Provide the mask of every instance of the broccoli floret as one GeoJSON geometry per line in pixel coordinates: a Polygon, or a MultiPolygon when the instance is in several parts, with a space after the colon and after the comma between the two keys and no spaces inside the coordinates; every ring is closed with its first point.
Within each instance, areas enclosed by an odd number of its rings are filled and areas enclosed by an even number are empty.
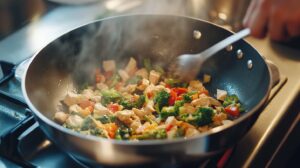
{"type": "Polygon", "coordinates": [[[177,116],[178,112],[177,114],[176,109],[174,106],[169,106],[167,107],[163,107],[160,113],[159,114],[160,118],[164,120],[168,117],[171,116],[177,116]]]}
{"type": "Polygon", "coordinates": [[[126,85],[131,84],[137,84],[141,82],[143,78],[140,76],[135,76],[131,77],[131,78],[127,80],[126,85]]]}
{"type": "Polygon", "coordinates": [[[189,123],[196,126],[201,126],[206,125],[212,122],[213,112],[214,111],[210,108],[206,108],[202,107],[197,110],[197,111],[192,114],[179,114],[179,120],[181,120],[189,123]]]}
{"type": "Polygon", "coordinates": [[[103,129],[99,128],[100,127],[97,127],[90,129],[90,134],[95,136],[99,136],[104,138],[108,138],[103,129]]]}
{"type": "Polygon", "coordinates": [[[169,93],[163,90],[163,91],[158,92],[155,96],[154,99],[155,107],[158,113],[159,112],[160,112],[163,106],[167,106],[168,104],[168,102],[170,95],[169,93]]]}
{"type": "Polygon", "coordinates": [[[140,95],[139,98],[135,104],[136,108],[140,108],[144,105],[145,101],[145,96],[144,95],[140,95]]]}
{"type": "Polygon", "coordinates": [[[99,121],[103,124],[111,123],[115,122],[116,118],[116,116],[112,115],[104,115],[102,116],[98,117],[95,119],[99,121]]]}
{"type": "Polygon", "coordinates": [[[151,139],[165,139],[167,138],[167,134],[165,129],[161,128],[162,129],[156,129],[158,130],[144,132],[142,135],[137,135],[136,138],[140,140],[151,139]]]}
{"type": "Polygon", "coordinates": [[[183,94],[182,96],[185,103],[190,103],[192,100],[191,96],[187,94],[183,94]]]}
{"type": "Polygon", "coordinates": [[[121,105],[125,108],[123,109],[132,109],[134,106],[134,102],[132,102],[128,100],[125,99],[121,101],[120,104],[121,105]]]}
{"type": "Polygon", "coordinates": [[[165,83],[171,86],[172,87],[185,87],[185,89],[188,85],[188,83],[183,82],[177,79],[170,78],[166,78],[168,79],[165,79],[165,83]]]}
{"type": "Polygon", "coordinates": [[[119,94],[116,90],[112,89],[108,89],[110,90],[104,90],[100,93],[102,93],[102,98],[101,103],[104,105],[111,103],[111,102],[115,103],[120,101],[122,97],[121,94],[119,94]]]}
{"type": "Polygon", "coordinates": [[[87,116],[83,121],[81,128],[81,131],[85,131],[89,129],[95,128],[96,126],[96,125],[93,120],[91,116],[87,116]]]}
{"type": "Polygon", "coordinates": [[[201,121],[199,121],[198,125],[201,126],[206,125],[212,122],[212,118],[214,114],[213,110],[212,108],[208,108],[202,107],[197,110],[197,111],[200,115],[201,113],[201,121]]]}
{"type": "Polygon", "coordinates": [[[126,109],[139,108],[141,108],[145,102],[145,97],[146,96],[142,95],[138,97],[140,98],[135,102],[132,102],[128,100],[124,99],[119,103],[126,109]]]}
{"type": "Polygon", "coordinates": [[[131,134],[131,129],[127,127],[123,126],[122,126],[118,128],[116,134],[115,139],[120,140],[128,140],[130,138],[131,134]]]}
{"type": "Polygon", "coordinates": [[[226,97],[223,103],[223,106],[226,107],[230,105],[235,104],[239,102],[239,97],[238,99],[237,95],[233,94],[234,95],[230,95],[226,96],[226,97]]]}
{"type": "Polygon", "coordinates": [[[119,73],[114,73],[113,75],[108,82],[107,82],[109,87],[111,88],[115,86],[121,79],[121,77],[117,74],[119,73]]]}

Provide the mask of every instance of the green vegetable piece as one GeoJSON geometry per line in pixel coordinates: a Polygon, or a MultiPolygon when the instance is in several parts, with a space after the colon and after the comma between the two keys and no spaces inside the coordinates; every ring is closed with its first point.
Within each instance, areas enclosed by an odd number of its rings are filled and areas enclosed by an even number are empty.
{"type": "Polygon", "coordinates": [[[97,127],[90,129],[90,134],[95,136],[99,136],[104,138],[108,138],[103,129],[99,128],[100,127],[97,127]]]}
{"type": "Polygon", "coordinates": [[[237,95],[233,94],[234,95],[227,95],[223,103],[223,106],[226,107],[230,105],[233,105],[239,102],[239,99],[237,95]]]}
{"type": "Polygon", "coordinates": [[[182,107],[183,106],[185,102],[182,100],[177,100],[176,102],[175,100],[174,106],[176,113],[176,115],[178,115],[180,111],[180,107],[182,107]]]}
{"type": "Polygon", "coordinates": [[[101,103],[104,105],[106,105],[112,102],[115,103],[120,101],[122,97],[116,90],[112,89],[107,89],[109,90],[104,90],[100,93],[102,93],[102,98],[101,103]]]}
{"type": "Polygon", "coordinates": [[[156,71],[163,75],[165,73],[164,69],[160,66],[158,65],[154,65],[154,67],[153,67],[155,71],[156,71]]]}
{"type": "Polygon", "coordinates": [[[191,96],[187,94],[183,94],[182,96],[185,103],[190,103],[192,100],[191,96]]]}
{"type": "Polygon", "coordinates": [[[145,115],[144,118],[145,121],[147,121],[152,124],[152,123],[156,123],[157,122],[151,119],[150,118],[148,115],[145,115]]]}
{"type": "Polygon", "coordinates": [[[83,123],[81,127],[81,131],[85,131],[96,127],[96,125],[93,120],[91,116],[87,116],[86,119],[85,117],[83,123]]]}
{"type": "Polygon", "coordinates": [[[165,79],[165,83],[171,86],[172,87],[185,87],[185,89],[188,85],[188,83],[183,82],[177,79],[170,78],[166,78],[168,79],[165,79]]]}
{"type": "Polygon", "coordinates": [[[126,81],[126,85],[131,84],[137,84],[141,82],[143,78],[140,76],[134,76],[132,77],[126,81]]]}
{"type": "Polygon", "coordinates": [[[161,128],[162,129],[159,129],[152,131],[145,132],[141,135],[136,136],[136,138],[140,140],[153,139],[165,139],[167,138],[167,134],[165,129],[161,128]]]}
{"type": "Polygon", "coordinates": [[[110,88],[113,88],[121,79],[121,77],[117,74],[119,73],[114,73],[113,75],[108,82],[107,82],[110,88]]]}
{"type": "Polygon", "coordinates": [[[178,113],[177,112],[175,107],[174,106],[170,106],[168,107],[163,107],[160,113],[159,114],[160,118],[164,120],[168,117],[171,116],[177,116],[178,113]]]}
{"type": "Polygon", "coordinates": [[[201,126],[206,125],[212,122],[212,118],[214,114],[213,109],[211,108],[201,107],[198,109],[198,113],[202,114],[201,115],[201,119],[198,124],[198,126],[201,126]]]}
{"type": "Polygon", "coordinates": [[[163,90],[163,91],[158,92],[155,96],[154,99],[155,107],[158,113],[159,112],[160,112],[163,106],[167,106],[168,104],[168,102],[170,95],[169,93],[163,90]]]}
{"type": "Polygon", "coordinates": [[[184,121],[196,126],[201,126],[209,124],[212,122],[212,118],[214,113],[213,114],[213,109],[209,108],[200,107],[195,113],[191,114],[179,114],[179,120],[184,121]]]}
{"type": "Polygon", "coordinates": [[[119,127],[116,133],[115,139],[120,140],[128,140],[130,138],[131,134],[131,132],[132,132],[130,128],[124,126],[120,126],[122,127],[119,127]]]}
{"type": "Polygon", "coordinates": [[[144,95],[140,95],[139,99],[135,102],[131,102],[131,101],[125,99],[121,100],[120,105],[122,105],[124,108],[125,109],[140,108],[144,105],[145,101],[145,97],[144,95]]]}
{"type": "Polygon", "coordinates": [[[184,137],[185,133],[184,128],[180,127],[179,126],[174,136],[174,138],[183,137],[184,137]]]}
{"type": "Polygon", "coordinates": [[[149,73],[152,69],[151,62],[149,58],[145,58],[143,61],[144,66],[147,70],[149,73]]]}
{"type": "Polygon", "coordinates": [[[115,122],[116,118],[116,116],[112,115],[104,115],[102,116],[98,117],[95,119],[99,121],[103,124],[111,123],[115,122]]]}
{"type": "Polygon", "coordinates": [[[145,101],[145,96],[144,95],[140,95],[140,96],[135,105],[137,107],[135,108],[140,108],[144,105],[145,101]]]}
{"type": "Polygon", "coordinates": [[[124,108],[125,109],[132,109],[135,105],[133,104],[135,103],[128,100],[123,100],[120,102],[120,106],[121,104],[124,108]]]}

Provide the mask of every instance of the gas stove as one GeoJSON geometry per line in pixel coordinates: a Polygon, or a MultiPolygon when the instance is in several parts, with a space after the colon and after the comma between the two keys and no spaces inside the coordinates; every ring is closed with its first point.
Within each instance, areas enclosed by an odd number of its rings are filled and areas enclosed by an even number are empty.
{"type": "MultiPolygon", "coordinates": [[[[235,15],[231,15],[235,8],[245,9],[244,5],[232,0],[227,2],[215,0],[214,1],[194,0],[185,1],[181,0],[161,0],[158,4],[150,0],[134,0],[130,1],[120,0],[106,0],[80,5],[61,4],[42,0],[29,0],[25,2],[11,1],[3,4],[12,8],[16,7],[16,11],[9,12],[14,19],[6,21],[11,25],[3,25],[11,29],[0,29],[0,63],[1,67],[0,74],[0,167],[89,167],[77,161],[59,149],[46,138],[32,116],[23,98],[19,81],[22,74],[22,68],[27,68],[25,63],[23,67],[18,65],[31,56],[45,45],[69,30],[94,20],[111,16],[136,13],[151,13],[185,15],[212,21],[232,30],[237,30],[240,26],[243,10],[236,11],[235,15]],[[174,8],[165,9],[172,3],[174,8]]],[[[280,73],[280,81],[272,90],[268,103],[252,129],[236,145],[220,155],[210,159],[203,165],[192,165],[196,167],[262,167],[285,166],[288,159],[299,147],[300,140],[296,133],[299,133],[300,107],[300,80],[299,76],[300,68],[300,46],[292,48],[284,44],[272,43],[269,39],[259,40],[250,37],[246,40],[257,49],[266,59],[270,60],[276,64],[280,73]]]]}

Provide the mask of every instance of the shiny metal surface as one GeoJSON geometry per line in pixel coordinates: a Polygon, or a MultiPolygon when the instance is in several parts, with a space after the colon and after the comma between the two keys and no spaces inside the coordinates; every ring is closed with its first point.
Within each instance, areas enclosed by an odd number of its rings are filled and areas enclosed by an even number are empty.
{"type": "Polygon", "coordinates": [[[144,164],[150,162],[164,162],[175,163],[195,161],[199,162],[218,153],[237,142],[247,131],[255,121],[268,97],[272,84],[269,69],[264,60],[250,45],[243,41],[235,42],[234,47],[243,49],[248,55],[242,60],[237,60],[234,52],[223,51],[219,53],[223,55],[222,59],[226,59],[229,63],[223,64],[218,55],[209,60],[203,69],[210,70],[214,81],[207,86],[213,95],[217,88],[225,88],[230,94],[235,93],[241,98],[246,108],[247,112],[231,124],[215,128],[196,137],[188,139],[164,140],[151,140],[136,142],[111,140],[88,136],[73,132],[55,123],[51,119],[55,111],[56,106],[68,90],[85,81],[89,81],[92,71],[102,60],[108,58],[117,60],[118,64],[122,64],[130,56],[136,55],[136,59],[141,62],[146,56],[164,67],[168,65],[172,57],[177,57],[179,53],[196,52],[213,44],[220,39],[230,35],[229,31],[208,23],[190,18],[174,16],[152,15],[132,15],[107,19],[84,26],[68,33],[51,43],[34,57],[23,81],[22,86],[26,101],[34,113],[42,129],[50,140],[78,159],[91,164],[120,165],[144,164]],[[196,41],[192,35],[194,28],[202,29],[203,37],[201,41],[196,41]],[[250,71],[245,67],[247,57],[251,57],[256,66],[250,71]],[[178,39],[185,39],[174,41],[174,32],[178,39]],[[254,90],[259,90],[259,94],[252,94],[254,90]],[[168,27],[173,27],[172,31],[166,31],[168,27]],[[121,41],[115,40],[122,35],[121,41]],[[235,79],[239,75],[243,80],[235,79]],[[207,36],[215,33],[217,36],[207,36]],[[170,47],[164,47],[166,43],[170,47]],[[244,82],[250,84],[248,87],[244,82]]]}

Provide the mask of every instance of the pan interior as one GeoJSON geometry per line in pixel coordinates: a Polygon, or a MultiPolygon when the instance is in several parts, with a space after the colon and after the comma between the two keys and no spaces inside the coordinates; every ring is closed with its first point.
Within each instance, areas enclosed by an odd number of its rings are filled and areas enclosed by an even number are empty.
{"type": "MultiPolygon", "coordinates": [[[[26,92],[31,102],[39,112],[51,119],[60,101],[68,91],[77,88],[82,85],[93,81],[94,71],[96,67],[101,67],[101,61],[108,59],[113,59],[117,61],[117,66],[122,67],[125,65],[130,57],[134,57],[140,64],[144,58],[150,58],[153,64],[158,64],[165,68],[171,63],[173,58],[184,53],[197,53],[231,34],[230,32],[211,24],[201,21],[189,18],[174,16],[136,15],[134,16],[126,16],[113,18],[89,24],[74,30],[62,36],[51,43],[37,54],[29,67],[25,80],[26,92]],[[193,38],[193,30],[199,30],[202,35],[200,39],[193,38]]],[[[268,91],[269,81],[269,74],[268,69],[264,61],[254,49],[244,41],[239,41],[233,45],[233,50],[229,51],[223,50],[208,60],[199,74],[201,80],[204,73],[208,74],[212,76],[212,81],[206,85],[212,95],[216,93],[217,88],[226,90],[231,94],[237,94],[248,111],[260,102],[268,91]],[[237,49],[241,49],[245,56],[241,59],[237,59],[236,53],[237,49]],[[250,70],[247,67],[247,61],[251,59],[254,67],[250,70]]]]}

